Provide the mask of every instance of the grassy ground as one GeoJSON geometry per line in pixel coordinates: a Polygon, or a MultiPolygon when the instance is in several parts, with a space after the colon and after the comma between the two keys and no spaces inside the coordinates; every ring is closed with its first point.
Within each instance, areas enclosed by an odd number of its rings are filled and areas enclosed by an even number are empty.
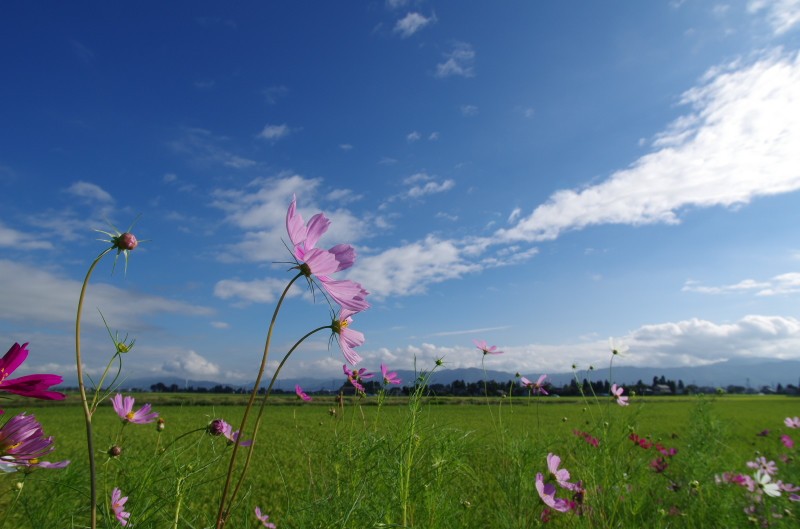
{"type": "MultiPolygon", "coordinates": [[[[768,396],[637,398],[625,409],[604,399],[598,402],[567,398],[476,400],[446,398],[422,399],[416,407],[406,399],[391,399],[379,407],[374,399],[350,400],[339,410],[332,399],[320,398],[301,406],[296,399],[276,399],[269,407],[257,444],[245,494],[230,527],[258,527],[252,508],[259,504],[281,528],[336,527],[495,527],[522,528],[540,525],[543,506],[533,485],[537,472],[546,473],[546,454],[559,454],[575,480],[582,480],[586,491],[583,515],[551,513],[549,525],[576,527],[738,527],[749,523],[743,509],[748,505],[742,487],[714,485],[714,475],[727,471],[750,472],[744,465],[760,453],[776,458],[786,481],[800,481],[797,464],[778,462],[778,455],[787,452],[778,439],[785,417],[800,415],[800,400],[768,396]],[[663,473],[650,466],[657,454],[633,444],[628,437],[632,432],[678,450],[663,473]],[[574,433],[577,429],[600,440],[596,448],[574,433]],[[773,431],[768,437],[755,435],[765,429],[773,431]]],[[[102,500],[118,485],[128,497],[134,527],[172,527],[178,510],[178,527],[211,527],[215,516],[220,485],[231,446],[200,431],[216,416],[236,425],[242,414],[242,396],[222,395],[137,394],[137,404],[151,402],[167,423],[160,435],[151,424],[122,426],[109,405],[96,414],[95,429],[102,500]],[[120,458],[110,458],[105,453],[114,443],[123,447],[120,458]]],[[[0,509],[9,514],[5,528],[85,527],[88,486],[84,424],[80,407],[71,399],[65,404],[26,408],[41,421],[47,434],[56,436],[56,451],[49,460],[71,459],[72,463],[66,470],[38,470],[25,477],[18,473],[0,476],[7,493],[0,498],[0,509]],[[24,477],[24,489],[15,501],[20,478],[24,477]]],[[[773,527],[793,527],[797,520],[785,517],[768,519],[773,527]]],[[[113,516],[105,515],[100,527],[119,527],[113,516]]],[[[22,411],[6,406],[6,417],[22,411]]]]}

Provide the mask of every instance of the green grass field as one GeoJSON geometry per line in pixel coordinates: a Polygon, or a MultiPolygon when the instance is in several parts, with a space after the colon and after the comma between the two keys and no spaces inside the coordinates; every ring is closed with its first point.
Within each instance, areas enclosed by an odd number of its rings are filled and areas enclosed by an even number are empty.
{"type": "MultiPolygon", "coordinates": [[[[268,406],[245,489],[228,527],[259,528],[252,509],[258,504],[280,528],[465,527],[529,528],[542,524],[543,505],[533,485],[537,472],[547,473],[546,454],[558,454],[574,480],[582,480],[586,492],[581,514],[551,513],[548,525],[575,527],[744,527],[750,523],[743,509],[749,504],[741,486],[714,484],[714,476],[723,472],[752,472],[744,465],[761,453],[778,462],[783,481],[800,483],[796,454],[779,443],[785,417],[800,415],[800,400],[775,396],[639,397],[626,409],[608,400],[514,398],[490,401],[447,398],[422,399],[417,410],[405,399],[390,400],[378,407],[375,399],[350,400],[332,417],[333,399],[319,397],[309,404],[278,398],[268,406]],[[635,445],[627,437],[633,433],[678,450],[662,473],[650,466],[658,454],[635,445]],[[595,448],[572,431],[583,431],[600,440],[595,448]],[[788,454],[794,459],[779,462],[779,454],[788,454]],[[773,431],[766,437],[755,435],[766,428],[773,431]]],[[[152,424],[123,426],[109,405],[95,415],[95,438],[101,506],[115,486],[127,494],[132,527],[213,527],[220,489],[231,448],[223,439],[203,432],[210,420],[220,417],[237,426],[243,409],[241,396],[138,394],[137,405],[150,401],[167,423],[160,435],[152,424]],[[124,450],[118,459],[104,454],[116,442],[124,450]]],[[[65,470],[42,470],[4,475],[0,505],[6,516],[4,527],[27,528],[86,527],[88,518],[88,476],[83,413],[73,396],[64,403],[27,407],[56,439],[56,450],[48,459],[73,461],[65,470]],[[20,494],[16,484],[25,480],[20,494]]],[[[771,527],[794,527],[797,520],[783,511],[791,505],[784,496],[762,502],[766,509],[773,500],[783,518],[768,517],[771,527]]],[[[119,527],[102,505],[100,527],[119,527]]],[[[6,406],[6,417],[23,411],[6,406]]]]}

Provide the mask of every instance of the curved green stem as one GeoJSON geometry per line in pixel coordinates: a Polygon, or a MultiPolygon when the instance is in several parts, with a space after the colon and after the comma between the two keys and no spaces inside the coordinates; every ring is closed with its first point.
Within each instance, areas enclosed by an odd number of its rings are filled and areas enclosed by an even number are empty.
{"type": "MultiPolygon", "coordinates": [[[[261,361],[254,387],[245,409],[239,430],[240,437],[244,435],[244,429],[252,406],[259,389],[262,377],[266,367],[272,335],[278,314],[284,300],[289,290],[296,280],[305,275],[300,271],[296,276],[292,278],[283,291],[277,303],[269,326],[261,361]]],[[[239,447],[240,443],[235,443],[231,455],[229,466],[221,496],[216,523],[216,529],[223,529],[228,513],[225,512],[225,505],[232,478],[239,447]]]]}
{"type": "MultiPolygon", "coordinates": [[[[332,325],[327,325],[315,329],[307,333],[295,343],[282,359],[273,376],[262,400],[256,420],[252,440],[252,446],[255,446],[256,441],[266,403],[270,395],[278,376],[284,365],[290,356],[303,341],[315,333],[325,329],[332,329],[332,325]]],[[[227,510],[231,509],[243,482],[253,454],[252,448],[247,454],[243,468],[238,481],[230,497],[227,510]]]]}
{"type": "Polygon", "coordinates": [[[84,414],[86,428],[90,478],[90,529],[96,529],[97,523],[97,502],[96,473],[93,444],[92,419],[92,410],[90,410],[83,380],[83,375],[80,338],[81,320],[83,304],[90,277],[95,267],[105,255],[115,248],[111,247],[101,253],[92,263],[85,277],[80,294],[77,310],[75,338],[76,354],[77,378],[84,414]]]}

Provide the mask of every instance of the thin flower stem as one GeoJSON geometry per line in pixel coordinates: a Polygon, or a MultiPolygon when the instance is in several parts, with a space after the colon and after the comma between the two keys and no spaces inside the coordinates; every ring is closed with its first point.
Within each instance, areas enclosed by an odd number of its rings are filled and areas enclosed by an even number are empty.
{"type": "MultiPolygon", "coordinates": [[[[278,376],[284,365],[290,356],[303,341],[312,335],[324,329],[332,329],[331,324],[314,329],[306,334],[296,342],[283,358],[272,377],[269,385],[262,400],[256,420],[251,442],[251,446],[255,446],[256,441],[266,403],[270,395],[278,376]]],[[[230,511],[243,482],[253,454],[252,448],[248,452],[238,481],[228,501],[227,511],[230,511]]]]}
{"type": "Polygon", "coordinates": [[[9,514],[12,512],[18,501],[24,488],[25,480],[25,476],[23,475],[22,481],[18,483],[14,497],[10,504],[5,507],[3,515],[2,520],[0,520],[0,529],[4,528],[9,514]]]}
{"type": "MultiPolygon", "coordinates": [[[[261,361],[254,387],[245,409],[239,430],[240,439],[244,434],[244,429],[255,399],[257,395],[263,374],[266,367],[272,335],[279,311],[286,296],[289,290],[296,280],[303,276],[303,272],[300,272],[292,278],[283,291],[277,303],[269,326],[261,361]]],[[[216,523],[216,529],[223,529],[228,514],[225,510],[226,500],[231,483],[237,455],[240,444],[236,442],[233,447],[228,470],[225,481],[220,500],[216,523]]]]}
{"type": "Polygon", "coordinates": [[[96,266],[104,256],[114,249],[113,245],[102,252],[91,264],[83,283],[77,307],[75,341],[76,353],[77,378],[84,414],[87,438],[87,447],[89,463],[90,483],[90,529],[97,529],[97,500],[96,473],[93,442],[92,419],[92,411],[89,407],[83,377],[80,336],[82,310],[86,292],[91,275],[96,266]]]}

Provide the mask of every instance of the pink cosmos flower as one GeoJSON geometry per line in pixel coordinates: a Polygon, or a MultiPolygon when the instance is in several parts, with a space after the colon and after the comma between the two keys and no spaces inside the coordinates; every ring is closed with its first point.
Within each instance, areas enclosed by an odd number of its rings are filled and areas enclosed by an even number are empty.
{"type": "Polygon", "coordinates": [[[12,471],[17,467],[63,468],[68,465],[70,461],[64,461],[56,463],[44,462],[39,459],[54,451],[53,436],[45,437],[41,424],[33,416],[24,412],[6,421],[0,428],[0,457],[3,461],[3,466],[6,471],[12,471]]]}
{"type": "Polygon", "coordinates": [[[536,489],[541,499],[546,505],[554,510],[561,512],[567,512],[570,510],[571,506],[569,501],[563,498],[555,498],[556,486],[550,483],[545,483],[542,473],[537,473],[535,484],[536,489]]]}
{"type": "Polygon", "coordinates": [[[255,509],[255,514],[258,520],[262,523],[265,528],[272,529],[276,529],[276,525],[269,522],[269,516],[262,513],[260,507],[256,506],[255,509]]]}
{"type": "Polygon", "coordinates": [[[365,368],[361,368],[357,370],[352,370],[348,369],[346,365],[343,365],[343,372],[347,377],[349,381],[359,392],[364,393],[365,389],[361,382],[365,379],[369,379],[374,377],[374,373],[368,373],[365,368]]]}
{"type": "Polygon", "coordinates": [[[495,355],[499,354],[503,354],[503,351],[498,350],[496,346],[489,346],[485,340],[478,340],[472,339],[477,348],[481,350],[484,355],[491,354],[495,355]]]}
{"type": "Polygon", "coordinates": [[[623,395],[624,389],[616,384],[611,385],[611,393],[612,395],[620,406],[628,406],[628,397],[623,395]]]}
{"type": "Polygon", "coordinates": [[[792,428],[800,428],[800,417],[787,417],[784,422],[787,427],[792,428]]]}
{"type": "Polygon", "coordinates": [[[569,482],[570,474],[568,470],[558,468],[561,462],[560,457],[549,452],[547,459],[548,470],[550,474],[563,489],[573,490],[575,484],[569,482]]]}
{"type": "Polygon", "coordinates": [[[339,314],[339,318],[332,321],[331,327],[337,338],[341,350],[347,362],[354,366],[358,364],[362,359],[360,355],[353,349],[363,344],[365,340],[363,333],[350,328],[354,312],[346,308],[342,307],[339,314]]]}
{"type": "Polygon", "coordinates": [[[388,368],[383,364],[381,364],[380,367],[384,385],[395,384],[399,384],[402,382],[398,377],[397,372],[388,372],[388,368]]]}
{"type": "Polygon", "coordinates": [[[112,397],[112,405],[114,410],[125,423],[145,424],[154,422],[158,418],[158,413],[150,411],[152,405],[146,404],[141,408],[134,412],[133,407],[135,399],[130,396],[123,397],[120,393],[112,397]]]}
{"type": "Polygon", "coordinates": [[[793,448],[795,443],[794,442],[792,438],[788,435],[785,434],[781,436],[781,441],[785,447],[791,449],[793,448]]]}
{"type": "Polygon", "coordinates": [[[599,447],[599,439],[595,438],[588,433],[575,429],[577,430],[573,430],[573,434],[584,439],[587,443],[595,447],[599,447]]]}
{"type": "Polygon", "coordinates": [[[529,389],[532,393],[537,394],[541,394],[546,395],[550,394],[545,390],[544,384],[544,380],[547,378],[547,374],[542,374],[535,383],[523,376],[520,379],[523,385],[529,389]]]}
{"type": "Polygon", "coordinates": [[[228,440],[228,444],[233,444],[238,442],[240,446],[244,446],[246,447],[252,445],[252,440],[244,441],[238,441],[240,432],[238,430],[234,431],[231,425],[222,419],[215,419],[211,421],[207,427],[207,432],[213,436],[223,436],[228,440]]]}
{"type": "Polygon", "coordinates": [[[302,400],[306,402],[308,402],[312,401],[312,398],[307,394],[303,391],[300,385],[296,385],[295,388],[296,395],[302,400]]]}
{"type": "Polygon", "coordinates": [[[115,487],[112,491],[111,498],[111,507],[119,523],[123,526],[127,526],[130,513],[125,511],[124,510],[124,506],[128,499],[127,495],[123,498],[120,489],[115,487]]]}
{"type": "Polygon", "coordinates": [[[650,466],[654,469],[654,471],[658,473],[662,473],[668,468],[668,464],[666,459],[662,457],[658,457],[650,462],[650,466]]]}
{"type": "Polygon", "coordinates": [[[356,255],[353,247],[346,244],[339,244],[327,250],[317,249],[316,245],[320,238],[327,230],[331,222],[321,213],[314,215],[306,225],[301,215],[296,210],[296,198],[294,196],[286,214],[286,227],[292,246],[292,251],[296,259],[302,263],[298,268],[308,277],[315,275],[322,287],[333,300],[344,308],[359,312],[367,309],[370,305],[366,300],[367,291],[357,283],[350,280],[333,280],[328,275],[350,268],[355,261],[356,255]]]}
{"type": "Polygon", "coordinates": [[[778,471],[778,467],[774,461],[767,461],[766,457],[761,456],[752,461],[746,463],[746,467],[759,470],[771,476],[775,475],[778,471]]]}
{"type": "Polygon", "coordinates": [[[16,342],[0,360],[0,390],[28,397],[52,400],[62,400],[66,396],[62,393],[47,390],[52,386],[62,383],[62,377],[54,374],[35,374],[23,376],[15,379],[7,379],[25,360],[29,353],[27,349],[28,343],[21,345],[16,342]]]}

